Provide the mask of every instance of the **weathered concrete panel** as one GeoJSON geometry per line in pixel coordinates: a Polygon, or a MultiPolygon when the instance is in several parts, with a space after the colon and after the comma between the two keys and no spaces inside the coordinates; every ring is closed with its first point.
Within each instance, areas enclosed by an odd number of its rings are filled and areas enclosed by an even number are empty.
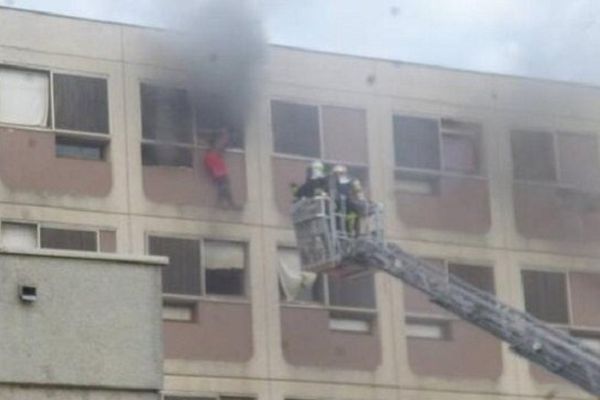
{"type": "Polygon", "coordinates": [[[119,389],[130,388],[153,391],[160,388],[162,383],[161,289],[160,258],[140,258],[136,261],[97,253],[54,251],[43,250],[23,253],[0,252],[0,314],[2,318],[0,325],[0,360],[0,382],[17,382],[23,384],[69,385],[102,387],[119,389]],[[31,285],[37,287],[37,301],[29,303],[21,301],[18,294],[19,285],[31,285]]]}

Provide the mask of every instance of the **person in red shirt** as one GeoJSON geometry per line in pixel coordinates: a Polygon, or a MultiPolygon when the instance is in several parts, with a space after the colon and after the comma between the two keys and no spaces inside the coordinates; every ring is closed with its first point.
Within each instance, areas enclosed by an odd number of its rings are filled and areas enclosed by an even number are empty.
{"type": "Polygon", "coordinates": [[[217,189],[217,205],[233,208],[238,208],[233,200],[230,183],[228,168],[224,158],[224,153],[229,141],[229,135],[227,130],[223,129],[211,139],[210,147],[207,151],[204,157],[203,162],[206,169],[217,189]]]}

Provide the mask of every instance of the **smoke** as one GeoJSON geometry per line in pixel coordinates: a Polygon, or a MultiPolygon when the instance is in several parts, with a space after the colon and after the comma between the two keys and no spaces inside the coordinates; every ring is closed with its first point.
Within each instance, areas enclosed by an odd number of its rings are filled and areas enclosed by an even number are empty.
{"type": "Polygon", "coordinates": [[[190,8],[182,25],[173,27],[183,32],[189,68],[191,72],[187,87],[193,105],[198,111],[199,126],[216,129],[225,127],[232,131],[235,141],[239,141],[245,124],[257,93],[258,72],[266,54],[266,42],[261,22],[256,13],[245,0],[209,0],[190,8]]]}

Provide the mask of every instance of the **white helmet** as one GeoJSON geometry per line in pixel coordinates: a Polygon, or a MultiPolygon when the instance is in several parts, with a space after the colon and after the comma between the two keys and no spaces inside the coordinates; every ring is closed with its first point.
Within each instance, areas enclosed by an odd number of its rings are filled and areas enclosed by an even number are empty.
{"type": "Polygon", "coordinates": [[[325,175],[324,169],[325,170],[324,164],[321,161],[317,160],[312,162],[309,168],[310,168],[310,179],[318,179],[323,178],[325,175]]]}

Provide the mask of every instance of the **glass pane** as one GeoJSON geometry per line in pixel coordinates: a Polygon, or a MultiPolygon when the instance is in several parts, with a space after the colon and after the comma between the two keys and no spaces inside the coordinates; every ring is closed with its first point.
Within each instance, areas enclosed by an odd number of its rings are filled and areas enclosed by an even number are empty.
{"type": "Polygon", "coordinates": [[[489,267],[459,264],[450,263],[448,266],[449,273],[478,288],[494,295],[495,291],[493,268],[489,267]]]}
{"type": "Polygon", "coordinates": [[[556,181],[555,155],[554,151],[553,134],[545,132],[512,132],[511,136],[514,176],[517,179],[523,179],[543,181],[556,181]]]}
{"type": "Polygon", "coordinates": [[[327,277],[329,293],[329,302],[331,306],[351,307],[375,309],[375,294],[374,277],[372,273],[364,276],[356,278],[342,278],[331,275],[327,277]]]}
{"type": "Polygon", "coordinates": [[[589,135],[565,134],[559,134],[557,138],[560,170],[560,182],[564,183],[586,191],[598,191],[600,188],[600,166],[598,160],[598,145],[596,137],[589,135]]]}
{"type": "Polygon", "coordinates": [[[394,116],[393,122],[395,159],[397,166],[402,167],[429,169],[440,170],[440,156],[438,126],[438,121],[433,119],[399,116],[394,116]]]}
{"type": "Polygon", "coordinates": [[[54,74],[53,78],[54,86],[54,106],[55,122],[56,128],[61,129],[99,133],[108,133],[109,129],[107,83],[106,79],[94,78],[71,75],[54,74]]]}
{"type": "Polygon", "coordinates": [[[523,270],[522,274],[526,311],[532,314],[539,319],[549,322],[567,324],[569,323],[569,319],[566,286],[566,277],[564,273],[535,271],[523,270]]]}
{"type": "Polygon", "coordinates": [[[479,170],[479,159],[478,154],[479,148],[478,141],[478,137],[472,135],[454,134],[444,133],[442,137],[443,143],[444,170],[470,174],[476,174],[479,170]]]}
{"type": "Polygon", "coordinates": [[[188,96],[186,91],[182,89],[167,88],[154,86],[146,84],[141,84],[141,96],[142,134],[144,138],[168,142],[187,143],[192,143],[192,128],[191,111],[188,96]]]}
{"type": "Polygon", "coordinates": [[[55,153],[58,158],[70,158],[90,160],[103,160],[104,156],[104,144],[74,138],[57,136],[55,140],[55,153]]]}
{"type": "Polygon", "coordinates": [[[97,251],[97,232],[93,231],[89,231],[49,228],[42,227],[40,232],[41,236],[41,247],[45,248],[73,250],[88,251],[97,251]]]}
{"type": "Polygon", "coordinates": [[[149,237],[149,253],[153,255],[161,255],[169,257],[169,266],[162,268],[163,282],[163,293],[201,295],[200,256],[200,246],[197,240],[157,237],[149,237]]]}
{"type": "Polygon", "coordinates": [[[274,139],[274,147],[276,152],[318,158],[321,156],[319,132],[319,116],[318,107],[314,106],[294,104],[277,101],[271,101],[271,108],[272,124],[274,139]]]}

